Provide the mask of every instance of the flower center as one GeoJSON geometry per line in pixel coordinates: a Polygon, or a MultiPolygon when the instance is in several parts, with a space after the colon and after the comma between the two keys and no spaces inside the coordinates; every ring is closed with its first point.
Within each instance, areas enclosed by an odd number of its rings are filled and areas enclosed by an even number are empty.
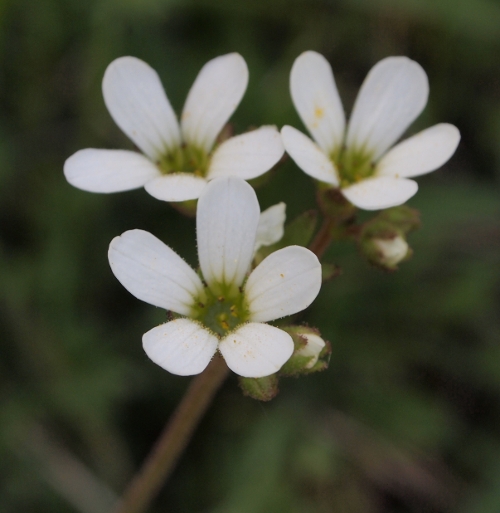
{"type": "Polygon", "coordinates": [[[207,286],[205,289],[206,300],[203,302],[198,302],[194,307],[193,317],[200,321],[217,334],[224,336],[227,332],[232,330],[237,326],[248,319],[249,313],[243,293],[239,291],[236,295],[222,295],[216,296],[207,286]]]}
{"type": "Polygon", "coordinates": [[[157,164],[162,174],[170,174],[178,172],[191,173],[202,177],[206,176],[210,159],[208,154],[203,150],[183,143],[181,146],[177,147],[172,151],[161,157],[157,164]]]}
{"type": "Polygon", "coordinates": [[[354,148],[347,148],[343,147],[339,152],[336,152],[330,156],[331,160],[335,163],[340,177],[340,183],[341,187],[346,187],[355,183],[357,183],[373,175],[375,170],[375,165],[372,159],[372,155],[365,150],[354,148]]]}

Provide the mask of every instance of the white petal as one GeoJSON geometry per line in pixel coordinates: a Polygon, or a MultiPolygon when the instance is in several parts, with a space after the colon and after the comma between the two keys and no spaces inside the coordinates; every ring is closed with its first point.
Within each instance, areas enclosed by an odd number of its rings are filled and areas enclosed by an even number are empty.
{"type": "Polygon", "coordinates": [[[417,192],[418,188],[417,183],[412,180],[403,178],[385,177],[376,177],[367,179],[343,189],[342,194],[354,205],[359,208],[366,210],[376,210],[383,209],[403,204],[417,192]]]}
{"type": "Polygon", "coordinates": [[[169,201],[173,202],[190,200],[199,198],[201,193],[207,184],[207,180],[189,173],[171,173],[173,174],[163,175],[149,182],[145,186],[145,190],[151,195],[157,199],[164,201],[169,201]]]}
{"type": "Polygon", "coordinates": [[[212,147],[217,136],[240,102],[246,89],[248,81],[248,68],[242,56],[236,53],[232,53],[215,58],[204,65],[197,77],[188,95],[181,118],[181,129],[185,141],[208,152],[212,147]]]}
{"type": "Polygon", "coordinates": [[[398,139],[424,108],[427,101],[429,87],[426,73],[419,64],[405,57],[389,57],[376,64],[368,74],[357,97],[349,123],[346,142],[348,148],[355,147],[372,153],[375,161],[398,139]]]}
{"type": "Polygon", "coordinates": [[[376,167],[376,176],[415,177],[430,172],[440,167],[453,155],[460,140],[460,134],[457,128],[450,124],[441,123],[422,131],[393,147],[379,162],[376,167]]]}
{"type": "Polygon", "coordinates": [[[151,360],[164,369],[176,375],[188,376],[201,373],[207,366],[217,349],[218,338],[199,323],[190,319],[177,319],[154,328],[143,335],[143,346],[146,353],[151,360]]]}
{"type": "Polygon", "coordinates": [[[290,126],[284,126],[281,131],[284,145],[287,152],[295,162],[305,173],[314,178],[323,182],[336,186],[339,184],[338,177],[334,164],[319,146],[301,132],[290,126]]]}
{"type": "Polygon", "coordinates": [[[293,353],[294,346],[291,336],[282,330],[266,324],[256,323],[247,323],[226,336],[219,344],[219,349],[230,369],[240,376],[257,378],[266,376],[277,372],[293,353]]]}
{"type": "Polygon", "coordinates": [[[163,89],[159,76],[149,65],[137,58],[128,56],[116,59],[108,67],[104,75],[102,87],[105,104],[115,122],[128,137],[148,156],[155,161],[172,149],[180,144],[180,132],[176,117],[163,89]]]}
{"type": "Polygon", "coordinates": [[[197,299],[205,297],[203,287],[200,279],[193,269],[179,256],[171,249],[151,234],[142,230],[130,230],[113,239],[110,245],[108,255],[111,268],[116,277],[125,288],[136,297],[150,304],[170,310],[183,315],[191,315],[192,306],[197,299]]]}
{"type": "Polygon", "coordinates": [[[243,179],[248,180],[261,175],[273,167],[283,155],[284,149],[280,134],[274,126],[266,126],[238,136],[232,137],[221,144],[213,154],[207,176],[210,179],[221,176],[238,176],[243,179]]]}
{"type": "Polygon", "coordinates": [[[214,293],[221,293],[219,284],[227,285],[233,292],[241,285],[252,260],[256,233],[260,211],[256,195],[253,189],[247,182],[235,177],[227,177],[213,180],[209,183],[200,197],[197,210],[197,234],[199,261],[204,278],[214,293]]]}
{"type": "Polygon", "coordinates": [[[318,335],[313,333],[301,333],[301,337],[306,339],[306,345],[300,348],[295,354],[300,356],[307,357],[311,357],[311,359],[305,366],[306,370],[312,368],[317,362],[320,354],[326,344],[324,340],[318,335]]]}
{"type": "Polygon", "coordinates": [[[160,175],[158,168],[149,160],[141,154],[132,151],[118,150],[85,149],[77,152],[67,159],[64,165],[64,173],[68,182],[77,188],[92,192],[105,193],[124,191],[141,187],[147,182],[160,175]]]}
{"type": "Polygon", "coordinates": [[[290,87],[293,102],[303,122],[320,147],[328,154],[342,145],[345,127],[345,116],[330,64],[320,53],[308,51],[301,54],[295,61],[291,70],[290,87]]]}
{"type": "Polygon", "coordinates": [[[278,241],[283,237],[284,231],[284,225],[286,218],[286,205],[283,201],[270,207],[261,213],[257,230],[255,242],[255,252],[262,246],[268,246],[278,241]]]}
{"type": "Polygon", "coordinates": [[[397,236],[391,239],[371,239],[380,252],[379,258],[380,258],[382,264],[392,267],[395,266],[407,256],[409,248],[407,241],[402,236],[397,236]]]}
{"type": "Polygon", "coordinates": [[[317,296],[321,286],[321,265],[314,253],[301,246],[289,246],[271,254],[260,263],[251,273],[245,286],[245,298],[248,303],[251,321],[265,322],[296,313],[308,307],[317,296]]]}

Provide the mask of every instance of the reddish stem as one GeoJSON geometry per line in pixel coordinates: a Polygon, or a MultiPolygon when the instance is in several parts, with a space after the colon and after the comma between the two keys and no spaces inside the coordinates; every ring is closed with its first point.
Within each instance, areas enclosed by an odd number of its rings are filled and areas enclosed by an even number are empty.
{"type": "Polygon", "coordinates": [[[310,251],[312,251],[318,258],[320,260],[329,246],[332,240],[332,229],[335,225],[334,221],[330,218],[325,218],[322,225],[320,229],[313,240],[309,246],[310,251]]]}
{"type": "Polygon", "coordinates": [[[113,513],[141,513],[145,511],[154,499],[173,470],[179,458],[186,447],[200,421],[229,372],[228,367],[221,356],[216,355],[203,373],[194,378],[191,382],[184,396],[140,470],[135,476],[115,509],[113,513]]]}

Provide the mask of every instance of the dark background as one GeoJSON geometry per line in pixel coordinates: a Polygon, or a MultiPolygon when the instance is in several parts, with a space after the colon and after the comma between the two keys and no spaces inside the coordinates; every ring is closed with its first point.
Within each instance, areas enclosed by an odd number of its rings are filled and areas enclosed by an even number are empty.
{"type": "MultiPolygon", "coordinates": [[[[248,0],[142,0],[2,0],[0,10],[0,512],[103,513],[139,466],[191,379],[170,375],[149,361],[141,347],[141,334],[165,320],[165,313],[133,298],[116,280],[108,267],[107,246],[113,237],[132,227],[150,230],[196,266],[194,222],[140,190],[112,195],[97,195],[74,189],[64,180],[63,161],[80,148],[133,148],[106,112],[100,89],[105,68],[115,57],[134,54],[158,70],[175,111],[180,112],[188,90],[201,66],[212,57],[235,51],[242,53],[251,71],[248,91],[232,119],[238,133],[262,124],[291,124],[303,130],[287,90],[292,61],[304,50],[318,50],[331,62],[347,113],[369,68],[386,55],[406,55],[418,61],[430,76],[430,102],[409,133],[442,121],[458,125],[463,138],[456,154],[441,170],[419,179],[420,191],[408,204],[421,211],[423,228],[408,239],[416,254],[393,275],[369,267],[352,244],[335,244],[326,257],[342,266],[343,275],[324,285],[319,297],[303,319],[318,327],[334,347],[329,370],[321,374],[281,381],[281,394],[268,404],[243,397],[233,375],[224,386],[151,512],[323,513],[420,512],[498,513],[500,502],[500,3],[493,0],[248,0]]],[[[289,219],[314,205],[314,186],[289,160],[257,191],[263,208],[284,199],[289,219]]]]}

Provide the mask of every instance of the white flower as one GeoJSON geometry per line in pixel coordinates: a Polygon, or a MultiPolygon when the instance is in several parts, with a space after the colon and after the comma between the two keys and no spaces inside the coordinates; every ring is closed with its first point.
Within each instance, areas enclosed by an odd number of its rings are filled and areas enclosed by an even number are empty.
{"type": "Polygon", "coordinates": [[[286,332],[264,323],[272,320],[299,312],[309,306],[319,292],[321,281],[321,264],[312,252],[300,246],[290,246],[273,253],[261,262],[246,279],[253,258],[256,234],[259,221],[259,205],[254,191],[251,186],[239,178],[225,177],[210,182],[201,195],[197,207],[197,233],[199,261],[203,279],[172,250],[148,232],[137,230],[128,231],[110,243],[109,260],[114,274],[127,290],[141,300],[184,316],[154,328],[143,336],[143,347],[153,361],[170,372],[181,375],[192,375],[203,371],[216,351],[220,351],[230,369],[243,377],[261,377],[274,373],[289,359],[294,349],[292,338],[286,332]]]}
{"type": "Polygon", "coordinates": [[[158,199],[166,201],[183,201],[198,198],[209,180],[223,176],[237,176],[246,180],[254,178],[269,170],[282,157],[284,150],[280,135],[275,127],[268,126],[228,139],[213,150],[217,136],[240,102],[248,83],[248,70],[244,60],[237,52],[212,59],[200,71],[187,97],[182,114],[180,126],[163,88],[159,76],[148,64],[134,57],[121,57],[112,62],[105,72],[102,88],[105,103],[114,121],[144,154],[122,150],[85,149],[77,152],[65,161],[64,172],[69,183],[78,188],[92,192],[106,193],[124,191],[144,186],[147,192],[158,199]]]}
{"type": "Polygon", "coordinates": [[[424,108],[428,95],[428,82],[426,74],[419,64],[405,57],[389,57],[376,64],[365,79],[356,101],[347,128],[343,110],[330,65],[322,55],[312,51],[306,51],[295,60],[291,71],[290,86],[293,102],[302,120],[315,142],[293,127],[285,126],[281,132],[286,150],[302,170],[317,180],[341,189],[343,195],[354,205],[365,210],[378,210],[402,204],[417,192],[418,186],[411,178],[437,169],[449,159],[457,147],[460,137],[458,129],[451,124],[439,124],[420,132],[390,149],[424,108]]]}

